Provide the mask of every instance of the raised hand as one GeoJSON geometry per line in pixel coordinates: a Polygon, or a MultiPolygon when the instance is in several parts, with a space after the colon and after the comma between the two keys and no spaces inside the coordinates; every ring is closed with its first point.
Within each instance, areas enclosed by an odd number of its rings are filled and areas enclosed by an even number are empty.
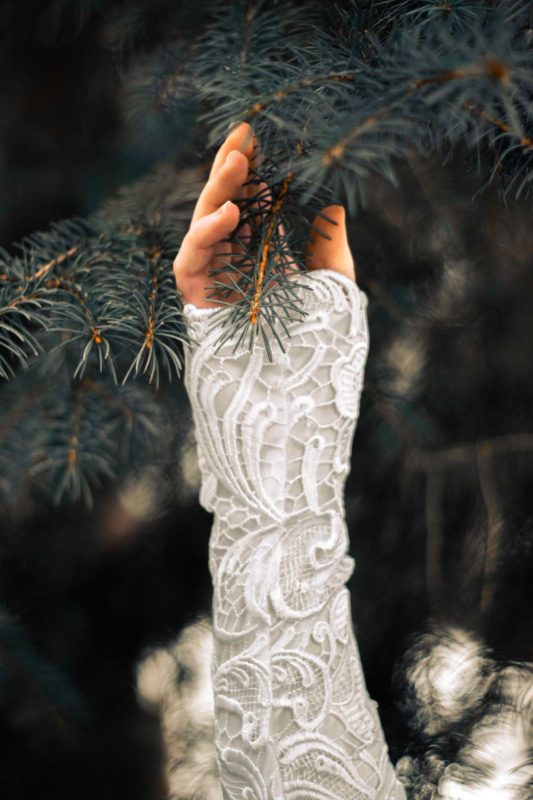
{"type": "MultiPolygon", "coordinates": [[[[214,254],[220,251],[220,245],[239,224],[240,214],[238,205],[231,200],[257,195],[258,185],[242,186],[246,181],[250,167],[256,168],[260,162],[257,137],[249,123],[243,122],[232,129],[216,154],[208,180],[197,201],[189,229],[175,258],[173,267],[177,286],[185,302],[201,308],[213,308],[222,305],[206,298],[206,292],[212,283],[209,273],[212,268],[220,268],[224,263],[214,254]]],[[[333,225],[317,214],[312,225],[323,230],[332,238],[328,240],[313,230],[306,251],[306,266],[309,271],[320,269],[331,269],[355,280],[355,267],[348,241],[345,223],[345,209],[339,205],[329,205],[321,211],[333,220],[333,225]]],[[[238,245],[224,242],[225,254],[238,254],[238,245]]],[[[227,275],[222,274],[216,279],[228,284],[227,275]]],[[[231,292],[230,301],[239,298],[238,292],[231,292]]],[[[259,190],[266,188],[266,184],[259,184],[259,190]]],[[[243,225],[243,237],[247,233],[243,225]]]]}
{"type": "MultiPolygon", "coordinates": [[[[347,582],[353,570],[344,510],[344,487],[349,468],[369,341],[366,313],[367,297],[355,282],[354,263],[347,240],[344,207],[335,204],[322,210],[334,223],[316,217],[312,224],[331,236],[329,240],[313,231],[305,255],[308,274],[300,275],[294,291],[307,315],[304,320],[289,320],[284,349],[271,360],[268,340],[259,338],[251,351],[240,350],[227,338],[216,349],[218,330],[207,330],[209,314],[196,309],[217,307],[205,298],[213,267],[223,270],[217,280],[232,274],[228,267],[241,244],[225,241],[238,226],[239,239],[246,240],[249,217],[232,200],[270,192],[267,183],[245,185],[250,167],[258,173],[257,139],[248,123],[242,123],[229,134],[216,156],[173,268],[185,303],[184,316],[195,338],[185,350],[184,383],[191,403],[201,477],[200,504],[215,516],[209,543],[209,566],[213,581],[213,657],[212,666],[217,762],[223,797],[275,798],[405,800],[405,794],[391,766],[376,704],[367,691],[351,617],[347,582]],[[223,249],[225,262],[217,263],[223,249]]],[[[279,237],[286,244],[281,223],[279,237]]]]}

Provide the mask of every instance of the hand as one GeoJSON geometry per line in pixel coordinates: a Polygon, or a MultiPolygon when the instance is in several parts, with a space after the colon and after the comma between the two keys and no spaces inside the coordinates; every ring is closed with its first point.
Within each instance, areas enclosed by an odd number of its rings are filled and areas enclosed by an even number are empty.
{"type": "MultiPolygon", "coordinates": [[[[232,129],[216,154],[208,180],[197,201],[189,229],[183,240],[173,265],[176,282],[185,303],[190,303],[202,308],[212,308],[222,305],[206,299],[205,292],[213,284],[208,271],[223,266],[223,262],[214,254],[220,251],[220,244],[238,227],[240,215],[239,206],[230,199],[251,197],[267,187],[265,183],[243,186],[247,179],[249,167],[256,169],[260,160],[257,150],[257,137],[249,123],[243,122],[232,129]]],[[[328,240],[313,230],[306,251],[306,266],[308,270],[329,269],[342,273],[355,281],[355,266],[347,238],[344,206],[331,204],[321,211],[334,220],[334,224],[329,223],[317,214],[312,225],[320,228],[332,237],[328,240]]],[[[231,255],[241,252],[239,245],[226,242],[223,246],[230,261],[231,255]]],[[[216,275],[216,279],[227,284],[231,283],[225,274],[216,275]]],[[[249,226],[243,225],[242,238],[249,234],[249,226]]],[[[233,301],[241,295],[233,291],[228,300],[233,301]]]]}

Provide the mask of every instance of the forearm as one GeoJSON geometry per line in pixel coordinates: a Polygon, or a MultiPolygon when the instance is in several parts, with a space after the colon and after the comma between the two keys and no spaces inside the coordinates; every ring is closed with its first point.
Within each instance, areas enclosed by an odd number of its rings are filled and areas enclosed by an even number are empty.
{"type": "Polygon", "coordinates": [[[190,333],[199,343],[185,350],[185,383],[192,405],[202,477],[202,503],[206,503],[211,511],[225,512],[231,499],[277,522],[301,511],[342,510],[344,482],[350,467],[350,453],[358,411],[368,344],[366,316],[366,297],[351,280],[329,270],[318,270],[297,280],[309,288],[297,287],[308,315],[304,321],[290,322],[287,326],[291,337],[285,341],[286,353],[282,353],[274,340],[275,363],[268,361],[263,343],[258,338],[251,354],[244,345],[234,354],[234,338],[214,352],[219,331],[208,332],[215,310],[186,305],[184,309],[190,333]]]}
{"type": "MultiPolygon", "coordinates": [[[[348,541],[344,518],[344,484],[350,468],[350,456],[368,346],[366,297],[348,277],[322,270],[298,279],[309,288],[297,287],[308,315],[304,321],[289,324],[290,339],[285,342],[286,354],[278,350],[274,364],[269,362],[263,343],[258,340],[251,355],[244,347],[235,354],[232,340],[213,353],[218,331],[207,334],[213,312],[185,306],[190,331],[199,344],[186,351],[185,380],[193,411],[202,481],[200,503],[216,517],[210,548],[210,565],[216,588],[221,580],[220,567],[237,546],[248,549],[246,558],[250,560],[247,589],[256,578],[265,592],[266,565],[276,558],[298,563],[298,554],[272,550],[268,557],[266,549],[280,530],[320,527],[320,558],[310,550],[307,565],[301,565],[302,576],[293,573],[291,578],[299,593],[306,595],[304,571],[313,577],[307,593],[316,595],[318,604],[330,581],[336,585],[349,579],[354,562],[346,556],[348,541]],[[261,552],[260,570],[251,568],[261,552]]],[[[267,619],[267,609],[258,610],[267,619]]]]}
{"type": "Polygon", "coordinates": [[[252,785],[260,774],[265,797],[274,798],[305,791],[308,798],[320,798],[326,786],[330,797],[403,798],[388,757],[375,702],[368,696],[352,628],[349,595],[345,585],[355,565],[349,554],[343,499],[368,347],[365,296],[351,280],[331,271],[318,271],[302,280],[311,290],[300,289],[308,318],[289,327],[291,337],[272,365],[258,340],[251,355],[244,349],[236,354],[230,341],[215,355],[206,327],[211,314],[187,308],[189,323],[200,344],[187,355],[186,383],[193,408],[203,480],[201,502],[215,515],[210,544],[210,566],[213,578],[213,615],[215,646],[213,680],[217,718],[217,746],[222,782],[252,785]]]}
{"type": "Polygon", "coordinates": [[[277,618],[295,619],[319,609],[353,572],[353,560],[347,555],[348,537],[344,516],[344,494],[368,348],[366,298],[353,281],[337,273],[321,270],[300,278],[298,290],[307,318],[288,325],[290,337],[271,364],[262,341],[258,340],[251,355],[244,346],[235,353],[233,339],[214,352],[219,331],[208,332],[214,311],[185,306],[190,334],[198,343],[186,351],[185,383],[192,405],[202,480],[200,502],[216,515],[210,542],[210,565],[215,591],[214,625],[219,636],[230,638],[253,628],[255,618],[273,625],[271,609],[275,609],[277,618]],[[239,621],[228,621],[238,593],[242,593],[239,621]]]}

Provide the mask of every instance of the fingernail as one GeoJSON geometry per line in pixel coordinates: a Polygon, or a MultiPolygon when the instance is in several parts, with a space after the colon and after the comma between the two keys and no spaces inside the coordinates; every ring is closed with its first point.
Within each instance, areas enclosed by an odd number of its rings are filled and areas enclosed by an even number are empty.
{"type": "Polygon", "coordinates": [[[238,122],[233,121],[229,123],[227,127],[226,132],[229,132],[231,128],[236,127],[241,124],[242,121],[236,121],[238,122]]]}
{"type": "Polygon", "coordinates": [[[231,201],[227,200],[224,204],[218,211],[217,214],[221,216],[224,214],[229,205],[230,205],[231,201]]]}

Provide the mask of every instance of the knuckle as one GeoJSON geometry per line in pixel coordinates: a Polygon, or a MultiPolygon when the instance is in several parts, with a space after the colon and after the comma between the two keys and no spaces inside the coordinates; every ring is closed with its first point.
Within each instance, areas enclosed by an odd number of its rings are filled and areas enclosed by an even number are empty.
{"type": "Polygon", "coordinates": [[[196,246],[197,242],[196,241],[196,228],[198,220],[191,221],[191,223],[187,232],[186,233],[182,242],[182,247],[196,246]]]}
{"type": "Polygon", "coordinates": [[[184,251],[189,245],[191,241],[190,235],[190,231],[187,231],[182,240],[178,252],[177,252],[173,262],[173,269],[176,274],[181,268],[183,261],[183,255],[184,251]]]}

